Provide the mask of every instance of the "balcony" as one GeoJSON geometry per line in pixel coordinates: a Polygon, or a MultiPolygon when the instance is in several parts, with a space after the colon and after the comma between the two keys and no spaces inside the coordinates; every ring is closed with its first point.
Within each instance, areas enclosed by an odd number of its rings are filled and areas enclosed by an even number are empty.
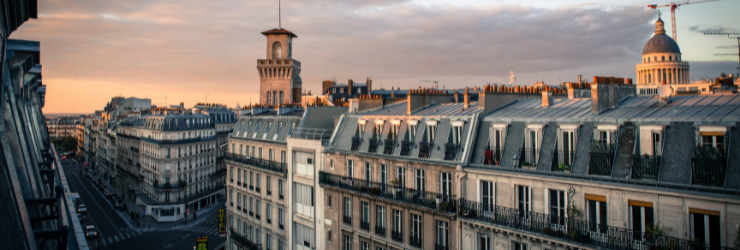
{"type": "Polygon", "coordinates": [[[392,232],[392,236],[391,238],[395,241],[399,242],[403,242],[403,236],[401,232],[393,231],[392,232]]]}
{"type": "Polygon", "coordinates": [[[575,155],[575,151],[569,150],[554,150],[553,155],[551,171],[562,172],[570,172],[571,170],[573,160],[575,155]]]}
{"type": "Polygon", "coordinates": [[[421,248],[422,244],[421,238],[416,237],[412,236],[410,236],[410,245],[413,247],[421,248]]]}
{"type": "Polygon", "coordinates": [[[204,141],[214,140],[217,138],[214,136],[208,136],[204,137],[198,137],[185,139],[171,140],[159,140],[148,138],[141,138],[141,141],[142,140],[149,143],[161,145],[167,145],[182,144],[199,142],[204,141]]]}
{"type": "Polygon", "coordinates": [[[256,193],[260,193],[261,192],[261,188],[260,187],[256,187],[255,190],[256,193]]]}
{"type": "MultiPolygon", "coordinates": [[[[527,212],[517,209],[484,204],[460,199],[458,211],[459,219],[468,220],[475,220],[507,228],[533,233],[542,234],[565,241],[572,242],[592,248],[625,249],[699,249],[693,247],[705,245],[703,243],[691,241],[660,235],[652,235],[648,233],[582,221],[577,219],[566,218],[531,212],[527,212]]],[[[714,246],[707,246],[707,249],[731,249],[727,247],[714,246]]]]}
{"type": "Polygon", "coordinates": [[[375,234],[380,236],[385,237],[386,235],[386,230],[385,228],[378,225],[376,225],[375,228],[375,234]]]}
{"type": "Polygon", "coordinates": [[[226,159],[234,162],[251,166],[263,169],[277,172],[287,174],[287,168],[285,163],[283,163],[262,159],[253,158],[241,155],[230,153],[226,153],[226,159]]]}
{"type": "Polygon", "coordinates": [[[632,169],[632,179],[651,180],[656,181],[658,176],[661,160],[661,156],[643,155],[633,155],[632,160],[633,160],[632,169]]]}
{"type": "Polygon", "coordinates": [[[253,185],[249,185],[248,188],[250,190],[254,190],[254,186],[253,185]]]}
{"type": "Polygon", "coordinates": [[[391,201],[400,201],[443,212],[454,213],[457,201],[455,195],[444,195],[436,193],[422,191],[386,184],[372,182],[335,175],[323,172],[320,172],[319,179],[320,184],[357,192],[371,196],[385,198],[391,201]]]}
{"type": "Polygon", "coordinates": [[[727,156],[725,150],[712,147],[700,146],[694,148],[692,160],[692,184],[722,187],[724,186],[725,172],[725,168],[727,161],[727,156]]]}
{"type": "Polygon", "coordinates": [[[376,138],[375,139],[375,135],[373,138],[369,139],[369,147],[368,152],[372,153],[376,153],[380,140],[376,138]]]}
{"type": "Polygon", "coordinates": [[[420,148],[418,157],[423,158],[429,158],[430,156],[431,150],[433,146],[433,143],[429,142],[426,142],[422,141],[421,143],[420,141],[419,148],[420,148]]]}
{"type": "Polygon", "coordinates": [[[404,141],[401,142],[401,150],[400,155],[403,156],[409,156],[411,151],[412,142],[404,140],[404,141]]]}
{"type": "Polygon", "coordinates": [[[240,235],[233,229],[231,229],[230,235],[232,240],[243,247],[248,250],[260,250],[262,249],[261,245],[256,244],[249,240],[244,236],[240,235]]]}
{"type": "Polygon", "coordinates": [[[499,165],[501,159],[502,151],[500,148],[491,149],[489,148],[485,150],[484,155],[484,164],[489,165],[499,165]]]}
{"type": "Polygon", "coordinates": [[[536,168],[538,162],[539,154],[539,149],[525,148],[520,148],[520,152],[519,163],[520,167],[526,169],[536,169],[536,168]]]}
{"type": "Polygon", "coordinates": [[[354,137],[352,137],[352,142],[351,149],[352,151],[356,151],[358,150],[361,143],[361,138],[356,136],[354,137]]]}
{"type": "Polygon", "coordinates": [[[386,139],[384,142],[384,149],[383,154],[392,154],[395,144],[395,140],[391,139],[386,139]]]}
{"type": "Polygon", "coordinates": [[[449,247],[444,245],[436,244],[435,245],[435,250],[449,250],[449,247]]]}
{"type": "Polygon", "coordinates": [[[344,224],[349,225],[353,224],[352,223],[352,221],[351,217],[345,215],[344,217],[343,215],[343,220],[344,224]]]}
{"type": "Polygon", "coordinates": [[[459,145],[454,143],[446,143],[445,146],[445,153],[444,160],[454,160],[456,155],[456,153],[459,149],[459,145]]]}
{"type": "Polygon", "coordinates": [[[370,227],[370,226],[369,222],[363,221],[361,221],[360,228],[364,230],[369,231],[370,227]]]}
{"type": "Polygon", "coordinates": [[[284,230],[284,224],[279,224],[279,228],[280,230],[284,230]]]}
{"type": "Polygon", "coordinates": [[[616,153],[616,147],[614,143],[602,140],[595,140],[591,142],[589,157],[590,155],[589,164],[589,173],[595,175],[601,175],[610,176],[612,171],[612,165],[614,161],[615,151],[616,153]]]}

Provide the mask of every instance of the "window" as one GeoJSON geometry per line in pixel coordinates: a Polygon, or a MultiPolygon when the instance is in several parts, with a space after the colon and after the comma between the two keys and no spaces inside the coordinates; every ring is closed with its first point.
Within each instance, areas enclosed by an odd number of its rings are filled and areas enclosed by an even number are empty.
{"type": "MultiPolygon", "coordinates": [[[[276,140],[280,132],[280,130],[282,126],[282,122],[278,122],[276,125],[276,129],[274,134],[273,136],[273,140],[276,140]]],[[[281,102],[280,102],[282,105],[282,91],[281,94],[281,102]]]]}
{"type": "Polygon", "coordinates": [[[372,182],[372,165],[368,162],[364,162],[364,179],[368,182],[372,182]]]}
{"type": "Polygon", "coordinates": [[[295,183],[295,188],[293,198],[294,196],[295,212],[310,217],[308,218],[313,218],[314,204],[314,197],[313,199],[314,192],[313,187],[297,183],[295,183]]]}
{"type": "Polygon", "coordinates": [[[724,151],[724,141],[725,141],[724,137],[725,137],[723,132],[700,132],[701,144],[701,146],[707,147],[711,147],[716,148],[722,151],[724,151]]]}
{"type": "Polygon", "coordinates": [[[270,161],[274,161],[274,156],[273,149],[269,149],[268,152],[268,158],[270,161]]]}
{"type": "Polygon", "coordinates": [[[393,210],[393,228],[394,234],[402,235],[402,214],[403,212],[399,210],[393,210]]]}
{"type": "Polygon", "coordinates": [[[361,137],[364,132],[365,132],[366,124],[367,123],[362,122],[358,124],[359,128],[358,126],[358,133],[360,137],[361,137]]]}
{"type": "Polygon", "coordinates": [[[285,164],[286,162],[286,153],[283,149],[281,152],[281,163],[285,164]]]}
{"type": "Polygon", "coordinates": [[[344,197],[344,213],[345,221],[347,224],[351,224],[352,223],[345,220],[349,219],[351,220],[352,212],[352,202],[351,198],[344,197]]]}
{"type": "Polygon", "coordinates": [[[525,143],[524,161],[525,161],[524,165],[536,165],[538,160],[540,140],[541,140],[540,135],[541,133],[539,129],[526,128],[525,143]]]}
{"type": "MultiPolygon", "coordinates": [[[[276,41],[273,43],[272,50],[272,59],[277,59],[281,58],[282,49],[281,46],[280,42],[276,41]]],[[[268,100],[269,98],[269,91],[268,93],[268,100]]]]}
{"type": "Polygon", "coordinates": [[[257,217],[261,216],[260,215],[261,205],[261,200],[259,199],[255,199],[255,210],[254,210],[257,217]]]}
{"type": "Polygon", "coordinates": [[[720,221],[719,212],[699,209],[689,208],[690,215],[691,229],[691,238],[697,240],[695,241],[703,242],[708,245],[714,245],[719,246],[721,243],[720,221]]]}
{"type": "Polygon", "coordinates": [[[266,184],[267,196],[270,196],[271,194],[271,178],[270,176],[266,176],[266,184]]]}
{"type": "Polygon", "coordinates": [[[381,206],[376,206],[376,226],[385,229],[386,227],[386,222],[385,207],[381,206]]]}
{"type": "Polygon", "coordinates": [[[269,203],[267,203],[266,206],[266,220],[267,224],[271,224],[272,214],[272,205],[269,203]]]}
{"type": "Polygon", "coordinates": [[[344,235],[344,250],[352,250],[352,236],[348,235],[344,235]]]}
{"type": "Polygon", "coordinates": [[[660,134],[660,131],[653,131],[651,134],[651,138],[652,148],[653,150],[652,155],[657,156],[662,155],[661,132],[660,134]]]}
{"type": "Polygon", "coordinates": [[[409,134],[408,132],[409,137],[409,141],[414,142],[415,140],[417,130],[417,126],[419,126],[415,123],[411,124],[410,122],[409,127],[409,134]]]}
{"type": "Polygon", "coordinates": [[[330,209],[332,206],[332,199],[331,199],[332,197],[329,193],[327,196],[326,202],[327,200],[327,205],[330,209]]]}
{"type": "Polygon", "coordinates": [[[352,160],[347,160],[347,167],[346,171],[347,173],[347,177],[352,178],[353,178],[353,172],[354,174],[353,165],[354,165],[352,160]]]}
{"type": "Polygon", "coordinates": [[[316,249],[315,238],[315,233],[314,229],[303,225],[298,223],[293,223],[294,227],[294,237],[295,241],[296,249],[305,250],[316,249]]]}
{"type": "Polygon", "coordinates": [[[517,185],[517,208],[520,213],[525,216],[531,211],[531,188],[527,186],[523,186],[517,185]]]}
{"type": "Polygon", "coordinates": [[[605,233],[607,229],[607,212],[606,197],[604,196],[592,195],[586,194],[586,200],[588,220],[590,223],[590,230],[596,232],[605,233]]]}
{"type": "Polygon", "coordinates": [[[424,179],[425,171],[424,169],[416,169],[415,172],[415,189],[419,192],[424,192],[425,190],[425,183],[424,179]]]}
{"type": "Polygon", "coordinates": [[[271,236],[270,234],[266,234],[266,240],[265,245],[267,250],[273,249],[272,248],[271,243],[272,241],[271,236]]]}
{"type": "Polygon", "coordinates": [[[400,187],[406,187],[405,182],[405,168],[403,167],[397,167],[396,176],[397,185],[400,187]]]}
{"type": "Polygon", "coordinates": [[[565,226],[565,206],[566,208],[565,199],[565,195],[564,191],[556,190],[549,190],[549,208],[550,222],[552,225],[565,226]]]}
{"type": "Polygon", "coordinates": [[[437,221],[436,240],[436,245],[446,247],[448,246],[448,235],[449,227],[448,222],[442,221],[437,221]]]}
{"type": "Polygon", "coordinates": [[[369,203],[367,202],[362,202],[361,219],[361,225],[366,224],[368,225],[368,228],[364,228],[366,229],[369,229],[369,223],[370,218],[369,203]]]}
{"type": "Polygon", "coordinates": [[[423,228],[422,227],[422,222],[421,215],[413,214],[412,212],[411,217],[411,227],[410,236],[412,239],[412,245],[421,246],[421,237],[423,228]],[[416,245],[415,243],[414,241],[416,241],[416,245]]]}
{"type": "Polygon", "coordinates": [[[450,142],[458,145],[461,143],[462,133],[463,129],[462,124],[453,124],[452,131],[452,139],[454,139],[450,142]]]}
{"type": "Polygon", "coordinates": [[[481,208],[484,212],[484,217],[493,218],[493,213],[495,210],[495,188],[493,182],[485,181],[480,181],[480,202],[483,207],[481,208]]]}
{"type": "Polygon", "coordinates": [[[284,243],[285,242],[281,239],[279,240],[278,241],[278,250],[285,250],[284,243]]]}
{"type": "Polygon", "coordinates": [[[558,164],[563,164],[568,166],[572,165],[573,158],[575,151],[575,143],[576,141],[575,130],[562,130],[559,140],[559,147],[561,151],[557,156],[559,160],[558,164]]]}
{"type": "Polygon", "coordinates": [[[281,179],[279,179],[279,184],[278,182],[279,190],[279,199],[282,200],[284,196],[284,191],[283,180],[281,179]]]}
{"type": "Polygon", "coordinates": [[[665,61],[665,56],[662,56],[661,61],[665,61]]]}
{"type": "Polygon", "coordinates": [[[517,242],[512,242],[512,250],[526,250],[528,249],[526,244],[517,242]]]}
{"type": "Polygon", "coordinates": [[[630,200],[628,200],[629,205],[630,209],[630,220],[631,230],[633,230],[633,237],[636,239],[643,239],[644,234],[642,233],[647,231],[646,228],[654,224],[654,216],[652,204],[653,203],[630,200]]]}
{"type": "Polygon", "coordinates": [[[446,172],[442,172],[441,174],[440,172],[440,194],[442,194],[445,199],[447,199],[452,196],[451,195],[451,173],[446,172]]]}
{"type": "Polygon", "coordinates": [[[264,159],[262,152],[263,154],[262,150],[261,146],[258,150],[259,155],[259,159],[264,159]]]}
{"type": "Polygon", "coordinates": [[[330,165],[329,163],[330,167],[330,170],[334,170],[334,160],[332,159],[330,159],[330,165]]]}
{"type": "Polygon", "coordinates": [[[284,210],[283,208],[279,208],[279,225],[281,230],[284,230],[284,210]]]}
{"type": "Polygon", "coordinates": [[[381,164],[380,167],[380,178],[381,188],[384,192],[386,188],[386,186],[388,183],[388,170],[387,165],[383,164],[381,164]]]}
{"type": "Polygon", "coordinates": [[[479,233],[478,236],[478,250],[492,250],[492,245],[491,236],[486,234],[483,234],[479,233]]]}
{"type": "Polygon", "coordinates": [[[428,142],[433,142],[435,138],[437,126],[436,123],[434,124],[427,124],[427,131],[426,131],[428,142]]]}
{"type": "Polygon", "coordinates": [[[330,230],[328,230],[327,237],[327,242],[331,244],[332,240],[332,231],[330,230]]]}
{"type": "MultiPolygon", "coordinates": [[[[369,243],[365,241],[361,241],[361,250],[369,250],[369,243]]],[[[359,91],[359,88],[358,89],[359,91]]]]}

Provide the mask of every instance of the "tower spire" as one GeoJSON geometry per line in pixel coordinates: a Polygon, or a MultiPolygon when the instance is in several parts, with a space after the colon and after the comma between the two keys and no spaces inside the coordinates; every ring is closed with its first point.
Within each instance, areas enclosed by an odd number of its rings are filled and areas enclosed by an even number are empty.
{"type": "Polygon", "coordinates": [[[281,1],[279,0],[279,28],[281,28],[281,1]]]}

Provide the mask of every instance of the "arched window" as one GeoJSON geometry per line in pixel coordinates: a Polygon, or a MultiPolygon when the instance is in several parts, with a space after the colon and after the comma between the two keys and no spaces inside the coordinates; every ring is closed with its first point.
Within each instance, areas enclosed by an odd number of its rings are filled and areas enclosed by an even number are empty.
{"type": "Polygon", "coordinates": [[[271,92],[268,91],[266,94],[266,104],[269,105],[270,105],[271,97],[271,92]]]}
{"type": "Polygon", "coordinates": [[[665,61],[665,56],[662,56],[662,60],[660,61],[665,61]]]}
{"type": "Polygon", "coordinates": [[[657,61],[657,56],[655,56],[654,58],[654,62],[655,60],[657,63],[658,59],[657,61]]]}
{"type": "Polygon", "coordinates": [[[643,63],[647,62],[646,61],[645,57],[644,59],[643,57],[643,63]]]}
{"type": "Polygon", "coordinates": [[[277,41],[273,43],[272,50],[272,58],[275,59],[281,58],[281,54],[282,50],[281,47],[280,42],[277,41]]]}
{"type": "Polygon", "coordinates": [[[278,91],[273,91],[273,105],[277,106],[277,105],[281,104],[277,102],[277,97],[278,99],[277,92],[278,91]]]}
{"type": "Polygon", "coordinates": [[[281,91],[279,93],[279,103],[282,104],[284,103],[284,93],[285,92],[281,91]]]}
{"type": "Polygon", "coordinates": [[[650,58],[648,56],[647,61],[648,62],[650,62],[650,58]]]}
{"type": "Polygon", "coordinates": [[[669,61],[672,61],[672,56],[669,56],[669,61]]]}

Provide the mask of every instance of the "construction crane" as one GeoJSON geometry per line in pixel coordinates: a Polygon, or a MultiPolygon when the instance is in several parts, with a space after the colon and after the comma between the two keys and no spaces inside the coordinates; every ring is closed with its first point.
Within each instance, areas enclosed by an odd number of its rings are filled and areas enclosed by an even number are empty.
{"type": "Polygon", "coordinates": [[[678,2],[671,2],[670,4],[660,5],[654,4],[648,5],[649,8],[654,9],[658,8],[659,7],[670,7],[671,12],[672,30],[672,35],[673,39],[677,42],[676,26],[675,11],[678,8],[682,5],[691,4],[701,3],[706,2],[719,1],[717,0],[708,0],[696,1],[692,1],[688,0],[690,1],[678,2]]]}
{"type": "Polygon", "coordinates": [[[496,76],[504,78],[508,78],[509,80],[509,85],[513,84],[516,85],[516,77],[513,71],[510,71],[510,74],[508,76],[504,75],[496,75],[496,76]]]}
{"type": "MultiPolygon", "coordinates": [[[[726,35],[731,39],[737,39],[738,47],[738,53],[736,54],[731,54],[727,53],[723,54],[716,54],[714,55],[718,56],[739,55],[739,63],[740,61],[740,33],[703,33],[706,35],[726,35]]],[[[737,68],[739,72],[740,70],[740,66],[737,68]]]]}
{"type": "Polygon", "coordinates": [[[433,80],[421,80],[421,82],[427,82],[434,83],[435,85],[435,89],[438,89],[438,83],[440,83],[436,80],[431,81],[433,80]]]}

